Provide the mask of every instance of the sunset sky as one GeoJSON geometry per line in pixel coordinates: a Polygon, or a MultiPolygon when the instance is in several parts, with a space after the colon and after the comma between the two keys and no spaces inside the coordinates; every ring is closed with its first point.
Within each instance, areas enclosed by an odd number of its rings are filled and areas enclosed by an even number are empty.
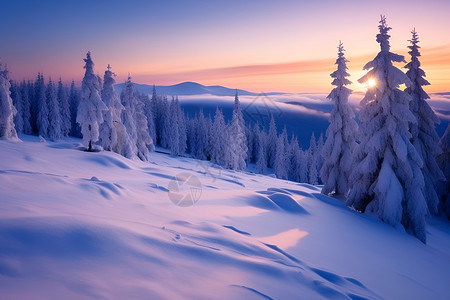
{"type": "MultiPolygon", "coordinates": [[[[55,79],[61,76],[67,83],[73,79],[79,84],[83,75],[83,59],[87,51],[91,50],[98,74],[102,75],[109,62],[118,76],[117,82],[124,81],[129,71],[136,83],[168,85],[186,81],[193,81],[208,85],[221,85],[259,92],[281,91],[292,92],[328,92],[331,88],[329,75],[333,70],[339,39],[344,43],[353,83],[364,73],[362,66],[378,52],[379,46],[375,39],[380,14],[385,14],[390,27],[392,52],[408,56],[406,47],[413,27],[418,31],[422,49],[422,65],[432,85],[426,91],[433,92],[450,91],[450,0],[370,1],[327,0],[307,1],[128,1],[36,1],[2,0],[0,4],[0,59],[11,70],[11,78],[18,80],[34,78],[39,71],[55,79]]],[[[356,83],[351,88],[362,91],[365,87],[356,83]]]]}

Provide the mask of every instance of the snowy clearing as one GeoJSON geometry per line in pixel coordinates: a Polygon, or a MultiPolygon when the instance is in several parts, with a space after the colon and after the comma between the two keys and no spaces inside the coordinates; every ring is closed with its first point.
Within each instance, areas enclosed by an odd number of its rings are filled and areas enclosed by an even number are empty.
{"type": "Polygon", "coordinates": [[[208,162],[151,152],[150,162],[133,161],[111,152],[86,153],[80,150],[80,139],[72,139],[56,142],[40,142],[38,137],[22,135],[23,142],[0,141],[0,296],[5,299],[31,298],[36,299],[125,299],[427,299],[447,299],[450,294],[450,224],[442,219],[428,218],[428,244],[424,245],[414,237],[370,217],[350,210],[338,200],[322,195],[317,187],[244,172],[234,172],[213,167],[208,162]],[[184,186],[178,181],[178,193],[173,186],[173,178],[181,173],[197,179],[202,186],[184,186]],[[187,207],[176,206],[172,201],[179,195],[191,195],[195,204],[187,207]]]}

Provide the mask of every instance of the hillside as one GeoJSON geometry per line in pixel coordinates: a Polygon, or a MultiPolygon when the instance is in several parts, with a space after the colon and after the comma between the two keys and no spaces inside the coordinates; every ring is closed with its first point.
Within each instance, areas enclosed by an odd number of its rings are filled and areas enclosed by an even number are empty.
{"type": "Polygon", "coordinates": [[[428,220],[428,244],[424,245],[412,236],[372,218],[348,209],[339,200],[321,195],[318,187],[280,180],[247,172],[234,172],[211,166],[206,162],[154,153],[149,163],[129,160],[110,152],[87,153],[79,150],[80,139],[70,139],[58,142],[40,142],[36,136],[21,136],[22,142],[0,141],[0,295],[6,299],[28,298],[45,299],[262,299],[447,299],[450,292],[448,281],[450,274],[450,224],[434,217],[428,220]],[[194,205],[184,207],[174,203],[190,204],[193,199],[194,205]]]}

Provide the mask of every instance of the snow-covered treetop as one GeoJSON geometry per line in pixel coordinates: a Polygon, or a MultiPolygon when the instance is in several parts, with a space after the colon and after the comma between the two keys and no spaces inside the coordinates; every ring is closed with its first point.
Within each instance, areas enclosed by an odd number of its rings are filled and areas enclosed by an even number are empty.
{"type": "Polygon", "coordinates": [[[351,75],[347,73],[347,68],[348,70],[346,63],[349,61],[345,58],[344,54],[345,48],[344,50],[343,44],[340,40],[339,42],[338,51],[338,57],[335,63],[338,67],[336,68],[338,69],[329,75],[333,78],[334,78],[332,85],[334,85],[340,87],[342,86],[351,84],[351,80],[349,80],[345,78],[351,75]]]}
{"type": "Polygon", "coordinates": [[[234,111],[236,112],[240,112],[240,104],[238,96],[238,91],[236,88],[235,98],[234,107],[234,111]]]}
{"type": "Polygon", "coordinates": [[[389,40],[390,36],[388,33],[392,28],[387,26],[386,17],[383,15],[381,15],[380,25],[378,26],[380,34],[377,34],[377,42],[380,43],[381,49],[381,51],[385,51],[389,52],[390,48],[389,40]]]}
{"type": "Polygon", "coordinates": [[[363,83],[368,82],[370,78],[376,81],[375,89],[370,89],[361,103],[365,103],[373,98],[375,90],[384,91],[388,86],[391,90],[397,88],[401,84],[405,84],[408,88],[411,84],[411,82],[407,76],[399,69],[393,66],[392,62],[402,62],[406,63],[404,56],[389,52],[390,47],[389,40],[390,36],[387,32],[392,28],[387,25],[385,16],[382,15],[381,18],[379,27],[379,32],[376,39],[380,46],[381,50],[374,59],[366,64],[363,69],[366,70],[371,70],[357,81],[363,83]]]}
{"type": "Polygon", "coordinates": [[[7,67],[6,63],[4,68],[2,68],[2,64],[0,60],[0,74],[1,76],[5,76],[6,77],[9,72],[7,68],[7,67]]]}
{"type": "Polygon", "coordinates": [[[86,58],[83,59],[86,64],[83,68],[87,70],[86,71],[85,76],[92,75],[94,75],[94,63],[91,58],[91,51],[88,51],[88,53],[86,53],[86,58]]]}
{"type": "Polygon", "coordinates": [[[411,40],[407,40],[412,44],[407,47],[411,50],[408,52],[411,56],[411,61],[404,67],[409,70],[406,73],[413,83],[413,87],[416,93],[423,99],[429,99],[429,97],[421,87],[425,85],[430,85],[430,83],[424,78],[426,75],[424,71],[420,67],[421,65],[419,59],[417,58],[421,56],[419,49],[422,48],[418,45],[419,41],[418,35],[415,28],[411,31],[412,36],[411,40]]]}
{"type": "Polygon", "coordinates": [[[111,86],[115,84],[115,82],[114,78],[116,75],[115,73],[111,71],[112,68],[109,63],[105,72],[104,77],[104,86],[111,86]]]}

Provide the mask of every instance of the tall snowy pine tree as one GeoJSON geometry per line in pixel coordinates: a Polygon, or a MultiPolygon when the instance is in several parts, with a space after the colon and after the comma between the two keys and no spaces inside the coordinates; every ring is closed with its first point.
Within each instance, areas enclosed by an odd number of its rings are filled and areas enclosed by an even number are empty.
{"type": "Polygon", "coordinates": [[[121,103],[125,108],[122,113],[122,119],[131,141],[132,152],[143,161],[149,160],[149,151],[154,151],[154,146],[153,141],[150,136],[148,130],[147,118],[145,117],[144,110],[144,103],[141,102],[138,96],[131,80],[131,76],[129,75],[121,94],[121,103]]]}
{"type": "Polygon", "coordinates": [[[36,123],[37,131],[38,135],[44,137],[48,137],[49,119],[49,111],[46,96],[44,77],[42,74],[38,74],[38,76],[35,85],[35,98],[37,110],[36,123]]]}
{"type": "Polygon", "coordinates": [[[282,134],[278,137],[276,147],[276,155],[273,169],[276,176],[281,179],[288,179],[289,163],[289,149],[290,151],[288,140],[286,127],[284,127],[282,134]]]}
{"type": "Polygon", "coordinates": [[[315,185],[319,184],[319,176],[318,172],[317,161],[318,157],[320,154],[317,149],[317,145],[314,132],[313,132],[310,139],[310,144],[309,148],[307,152],[308,158],[307,156],[308,174],[308,183],[315,185]]]}
{"type": "Polygon", "coordinates": [[[242,170],[247,166],[245,161],[247,154],[247,144],[245,130],[245,126],[238,96],[237,89],[236,92],[234,106],[231,123],[227,126],[226,135],[227,133],[228,146],[226,149],[225,158],[226,156],[226,162],[225,167],[234,170],[242,170]]]}
{"type": "Polygon", "coordinates": [[[90,52],[88,52],[86,58],[84,59],[85,63],[85,75],[82,82],[82,86],[79,107],[78,106],[77,122],[81,127],[81,132],[83,136],[83,143],[89,152],[93,151],[93,144],[99,140],[99,127],[102,122],[103,124],[103,113],[107,108],[101,99],[100,92],[100,84],[97,75],[94,74],[94,64],[91,58],[90,52]]]}
{"type": "Polygon", "coordinates": [[[60,110],[61,120],[61,130],[62,136],[68,136],[71,129],[71,118],[70,109],[69,98],[68,94],[67,89],[63,84],[61,78],[60,78],[58,83],[57,96],[60,110]]]}
{"type": "Polygon", "coordinates": [[[445,179],[443,174],[436,162],[436,156],[441,151],[438,145],[439,139],[435,129],[435,123],[439,122],[438,118],[425,100],[430,98],[421,86],[430,84],[425,78],[425,73],[420,67],[420,62],[418,58],[421,56],[419,50],[420,46],[418,46],[419,41],[417,33],[414,28],[412,34],[411,45],[407,47],[410,49],[411,61],[404,67],[409,70],[406,73],[412,84],[405,91],[411,95],[410,109],[417,119],[417,123],[412,124],[411,129],[412,138],[411,141],[420,155],[423,161],[422,171],[424,179],[424,195],[427,201],[429,211],[433,213],[437,213],[439,201],[436,191],[437,186],[439,181],[444,181],[445,179]]]}
{"type": "Polygon", "coordinates": [[[276,154],[277,136],[277,130],[275,121],[273,115],[271,115],[271,121],[270,119],[269,129],[268,133],[266,137],[266,147],[267,163],[267,167],[272,168],[274,167],[275,158],[276,154]]]}
{"type": "Polygon", "coordinates": [[[117,128],[114,123],[117,122],[123,126],[120,116],[123,109],[124,109],[120,102],[117,95],[114,90],[114,84],[115,82],[113,77],[115,74],[111,70],[110,64],[108,65],[104,75],[104,82],[103,87],[101,93],[101,97],[103,102],[108,109],[103,112],[103,122],[100,126],[99,138],[101,142],[103,149],[109,151],[113,151],[118,152],[119,145],[118,139],[117,128]],[[113,113],[115,117],[113,120],[113,113]]]}
{"type": "Polygon", "coordinates": [[[13,104],[12,100],[10,96],[10,82],[8,76],[8,71],[5,66],[4,70],[0,62],[0,139],[17,140],[17,134],[15,128],[14,121],[14,117],[17,112],[13,104]]]}
{"type": "Polygon", "coordinates": [[[406,230],[425,243],[426,239],[425,218],[427,211],[427,205],[422,190],[424,186],[424,179],[421,171],[422,161],[414,146],[410,143],[411,135],[409,131],[410,125],[416,123],[415,117],[409,109],[410,95],[398,88],[400,84],[412,85],[409,79],[402,71],[393,66],[392,62],[404,62],[404,57],[390,52],[389,37],[388,33],[391,28],[387,26],[385,17],[381,16],[377,41],[381,45],[381,50],[376,57],[365,65],[364,69],[369,71],[358,81],[364,83],[373,78],[376,83],[374,87],[368,89],[365,96],[361,102],[360,120],[364,136],[356,150],[349,182],[351,187],[347,204],[359,211],[375,215],[383,221],[393,226],[403,225],[406,230]]]}
{"type": "Polygon", "coordinates": [[[343,44],[340,42],[338,49],[338,57],[336,61],[337,70],[330,75],[333,79],[332,85],[336,86],[326,98],[330,99],[334,104],[329,120],[330,124],[326,132],[326,141],[322,153],[324,161],[321,170],[321,178],[324,184],[322,191],[323,195],[333,193],[345,195],[348,190],[348,180],[351,168],[352,156],[354,150],[356,146],[356,137],[358,128],[354,118],[355,116],[348,102],[348,98],[352,91],[344,86],[352,83],[346,78],[348,76],[343,44]]]}
{"type": "Polygon", "coordinates": [[[61,118],[60,109],[56,92],[56,88],[51,79],[50,78],[46,91],[46,96],[49,113],[48,114],[49,121],[48,134],[49,138],[54,141],[60,139],[62,136],[62,122],[61,118]]]}

